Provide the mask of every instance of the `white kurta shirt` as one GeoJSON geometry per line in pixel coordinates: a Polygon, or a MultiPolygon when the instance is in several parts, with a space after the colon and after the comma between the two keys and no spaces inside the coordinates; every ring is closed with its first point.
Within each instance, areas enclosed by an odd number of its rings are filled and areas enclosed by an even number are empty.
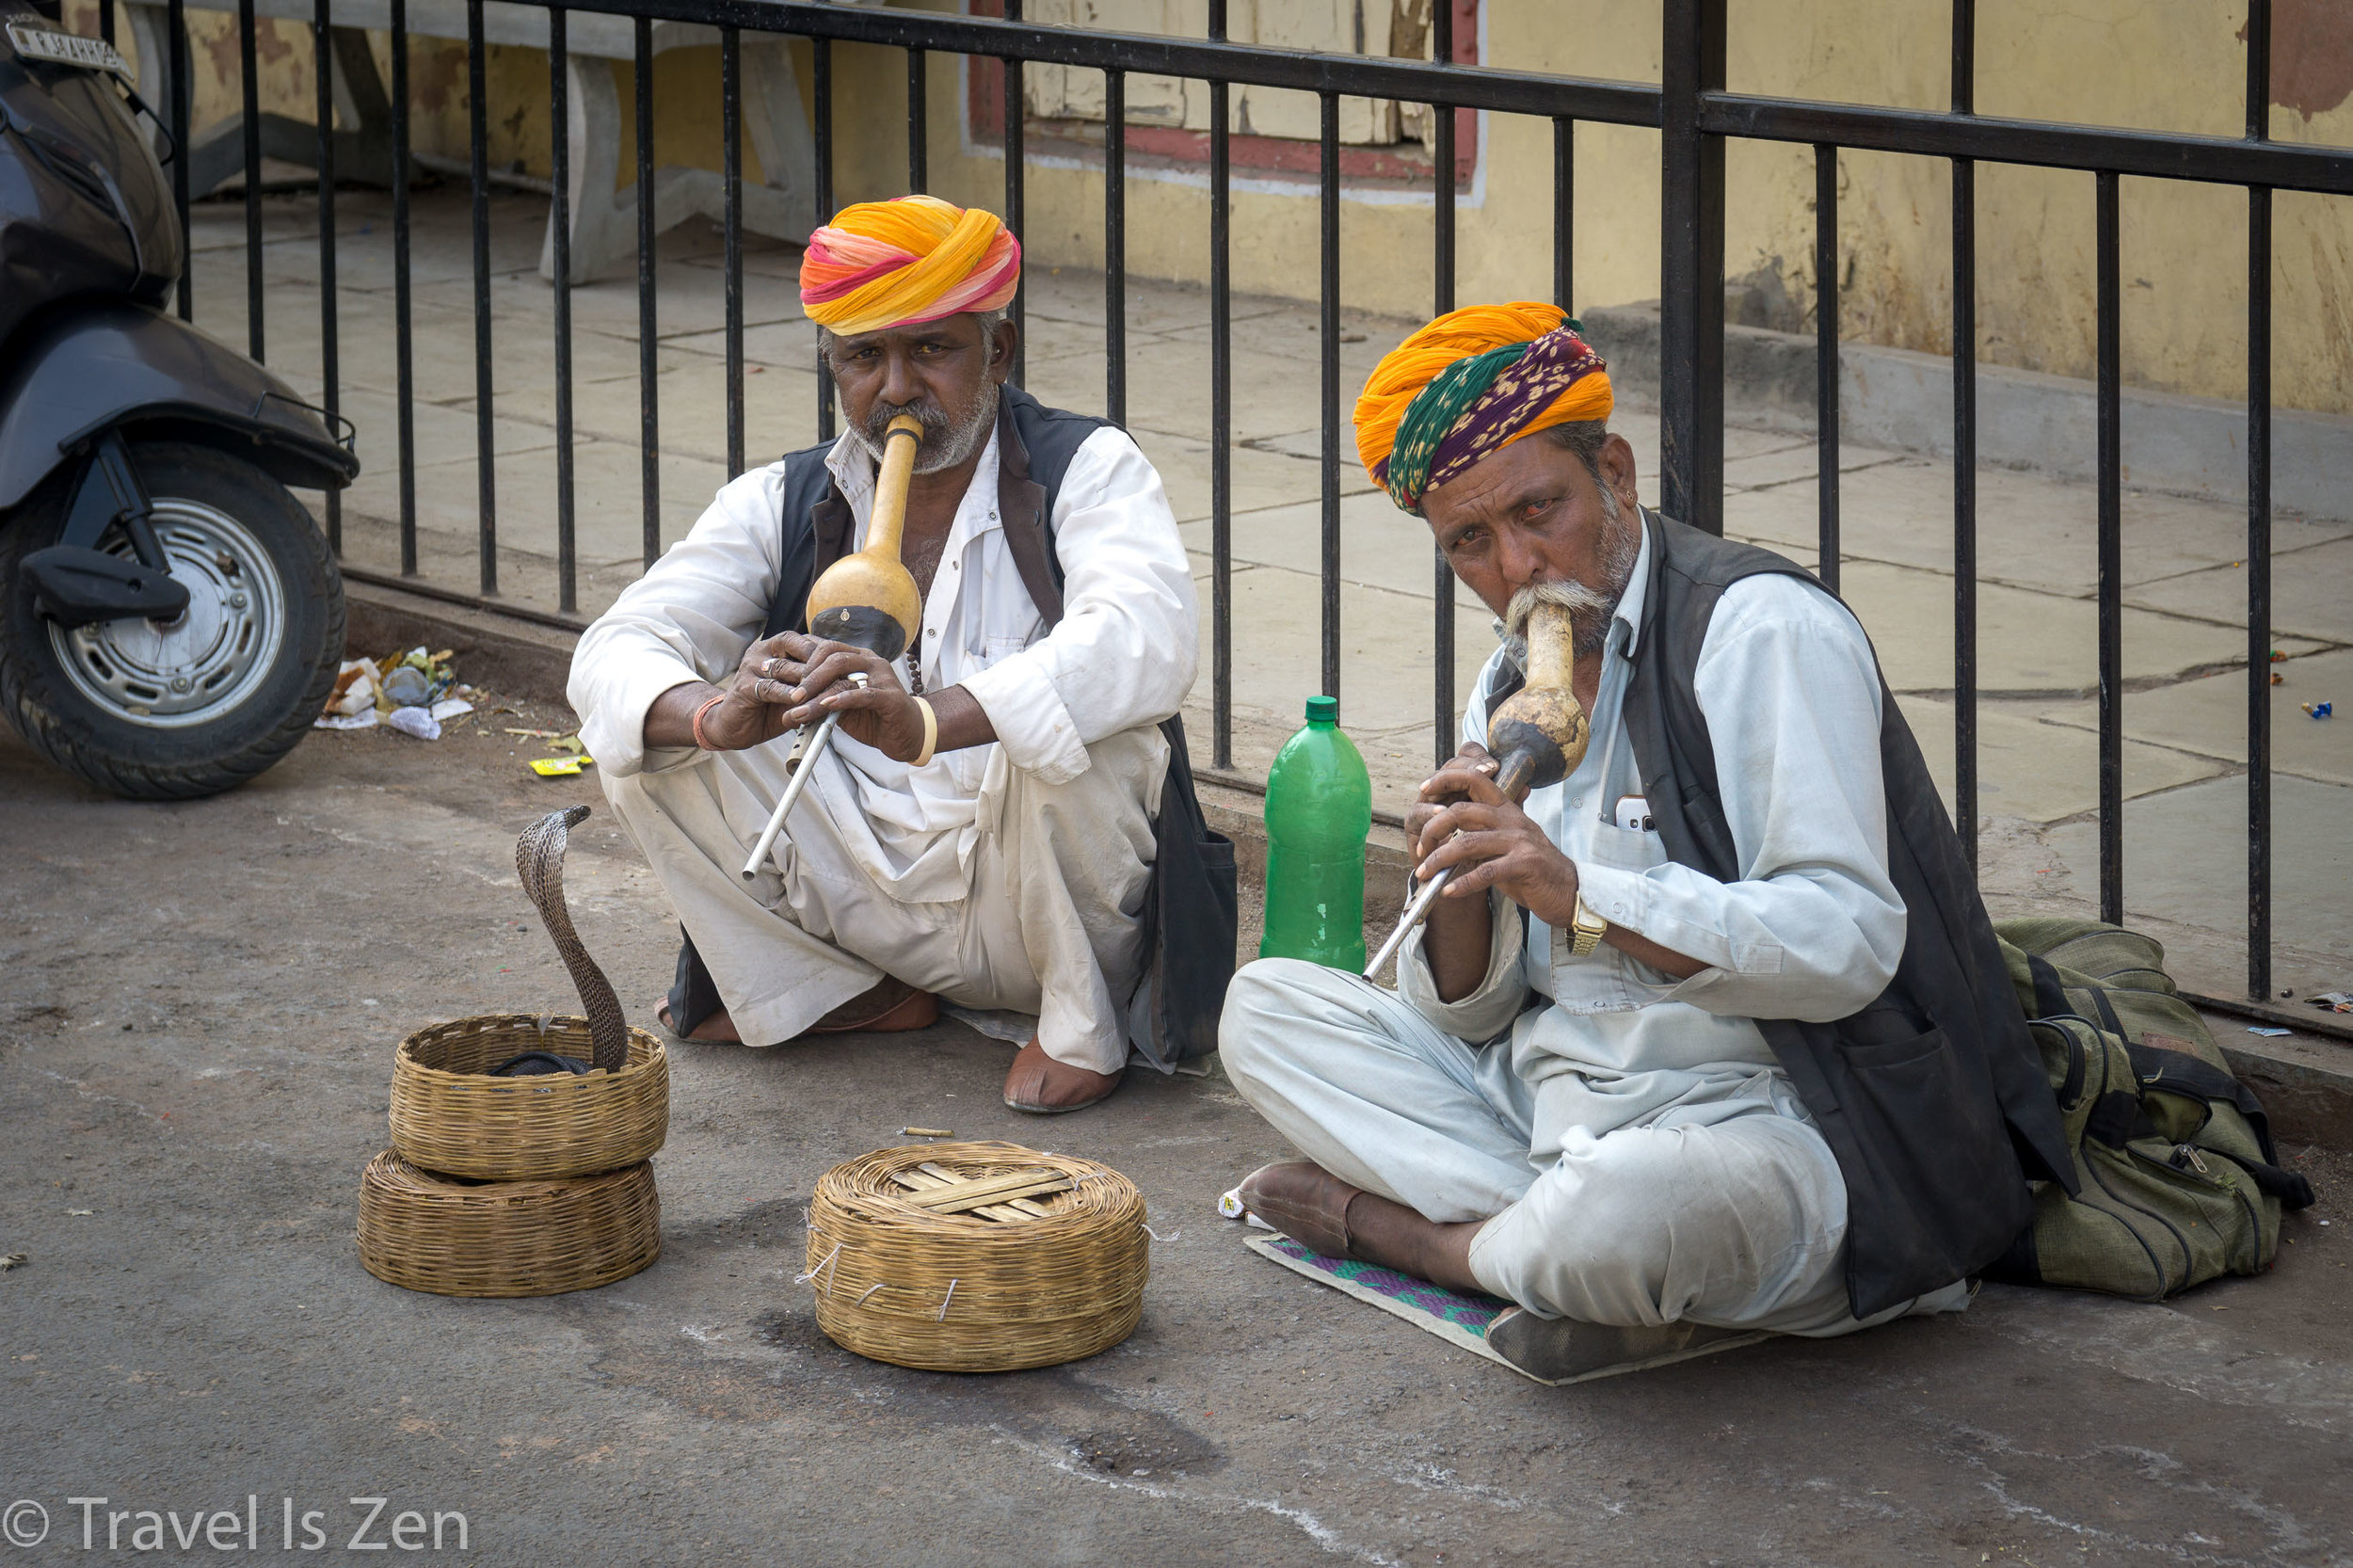
{"type": "MultiPolygon", "coordinates": [[[[973,840],[985,815],[990,778],[1010,765],[1064,783],[1088,769],[1086,745],[1125,729],[1158,722],[1176,712],[1197,671],[1197,607],[1186,554],[1158,474],[1126,433],[1106,427],[1092,434],[1073,456],[1053,505],[1054,547],[1064,570],[1064,617],[1049,633],[1019,574],[1000,520],[998,437],[992,434],[956,511],[926,601],[917,648],[926,691],[962,684],[989,716],[999,743],[945,753],[916,769],[839,733],[812,785],[838,824],[856,824],[859,864],[892,896],[914,903],[961,898],[973,840]]],[[[683,682],[728,680],[764,624],[782,579],[781,460],[726,485],[689,535],[627,590],[580,639],[568,689],[587,751],[614,776],[693,763],[704,753],[644,747],[644,716],[658,696],[683,682]]],[[[825,457],[863,543],[873,497],[875,462],[846,432],[825,457]]],[[[789,749],[792,735],[767,744],[789,749]]]]}
{"type": "MultiPolygon", "coordinates": [[[[1657,832],[1618,823],[1640,818],[1642,784],[1621,712],[1654,554],[1649,530],[1609,633],[1587,756],[1566,781],[1531,792],[1524,809],[1577,866],[1584,903],[1603,919],[1709,966],[1680,983],[1605,943],[1584,960],[1571,955],[1569,936],[1529,915],[1497,895],[1490,971],[1476,991],[1452,1004],[1439,1002],[1417,933],[1401,954],[1400,990],[1434,1022],[1456,1036],[1481,1042],[1511,1030],[1515,1070],[1536,1082],[1569,1075],[1544,1096],[1549,1117],[1598,1134],[1668,1112],[1700,1122],[1755,1109],[1748,1100],[1787,1095],[1755,1017],[1834,1020],[1863,1009],[1885,988],[1902,953],[1907,919],[1887,870],[1886,812],[1879,751],[1881,682],[1868,640],[1849,612],[1817,585],[1778,573],[1743,577],[1720,596],[1695,671],[1695,689],[1713,744],[1722,808],[1738,854],[1741,880],[1722,883],[1671,860],[1657,832]],[[1529,989],[1552,1004],[1521,1010],[1529,989]]],[[[1462,727],[1465,739],[1485,743],[1487,685],[1505,650],[1485,665],[1462,727]]]]}

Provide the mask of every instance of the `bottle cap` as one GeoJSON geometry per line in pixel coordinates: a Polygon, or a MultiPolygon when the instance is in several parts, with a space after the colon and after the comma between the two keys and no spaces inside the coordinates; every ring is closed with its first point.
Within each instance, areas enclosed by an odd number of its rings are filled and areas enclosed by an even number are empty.
{"type": "Polygon", "coordinates": [[[1316,696],[1306,698],[1305,716],[1310,723],[1337,724],[1338,709],[1337,698],[1326,696],[1316,696]]]}

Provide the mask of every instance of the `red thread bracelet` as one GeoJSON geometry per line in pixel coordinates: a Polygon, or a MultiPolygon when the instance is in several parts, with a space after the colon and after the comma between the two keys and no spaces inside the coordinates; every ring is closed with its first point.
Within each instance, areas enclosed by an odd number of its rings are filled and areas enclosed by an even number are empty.
{"type": "Polygon", "coordinates": [[[691,722],[691,731],[697,748],[707,751],[721,749],[712,745],[703,733],[703,720],[711,709],[726,699],[727,694],[723,692],[708,699],[696,710],[691,722]]]}

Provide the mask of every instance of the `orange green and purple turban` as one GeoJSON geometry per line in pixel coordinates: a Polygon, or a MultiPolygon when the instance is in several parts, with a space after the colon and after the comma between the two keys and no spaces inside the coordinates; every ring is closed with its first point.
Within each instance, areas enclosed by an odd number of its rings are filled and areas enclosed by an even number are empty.
{"type": "Polygon", "coordinates": [[[1454,310],[1417,330],[1378,363],[1354,408],[1354,424],[1361,460],[1369,475],[1406,511],[1418,513],[1423,494],[1524,436],[1568,423],[1607,420],[1614,406],[1605,360],[1578,335],[1578,325],[1552,305],[1526,301],[1454,310]]]}
{"type": "Polygon", "coordinates": [[[852,335],[936,320],[961,312],[997,311],[1010,302],[1019,282],[1020,245],[996,216],[979,208],[962,209],[930,196],[913,195],[891,200],[851,204],[812,233],[800,270],[802,306],[811,321],[839,334],[852,335]]]}

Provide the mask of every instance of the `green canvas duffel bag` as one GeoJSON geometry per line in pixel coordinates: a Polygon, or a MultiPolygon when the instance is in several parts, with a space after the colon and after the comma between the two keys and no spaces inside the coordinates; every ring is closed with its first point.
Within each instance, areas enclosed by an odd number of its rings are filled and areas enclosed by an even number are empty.
{"type": "Polygon", "coordinates": [[[1987,1274],[1996,1279],[2088,1288],[2154,1301],[2225,1272],[2254,1274],[2271,1266],[2282,1212],[2314,1201],[2308,1179],[2280,1168],[2262,1106],[2235,1078],[2195,1009],[2180,997],[2164,968],[2161,944],[2126,929],[2073,918],[2034,918],[1996,922],[2009,971],[2059,1103],[2080,1182],[2073,1195],[2056,1183],[2036,1184],[2034,1222],[1987,1274]]]}

